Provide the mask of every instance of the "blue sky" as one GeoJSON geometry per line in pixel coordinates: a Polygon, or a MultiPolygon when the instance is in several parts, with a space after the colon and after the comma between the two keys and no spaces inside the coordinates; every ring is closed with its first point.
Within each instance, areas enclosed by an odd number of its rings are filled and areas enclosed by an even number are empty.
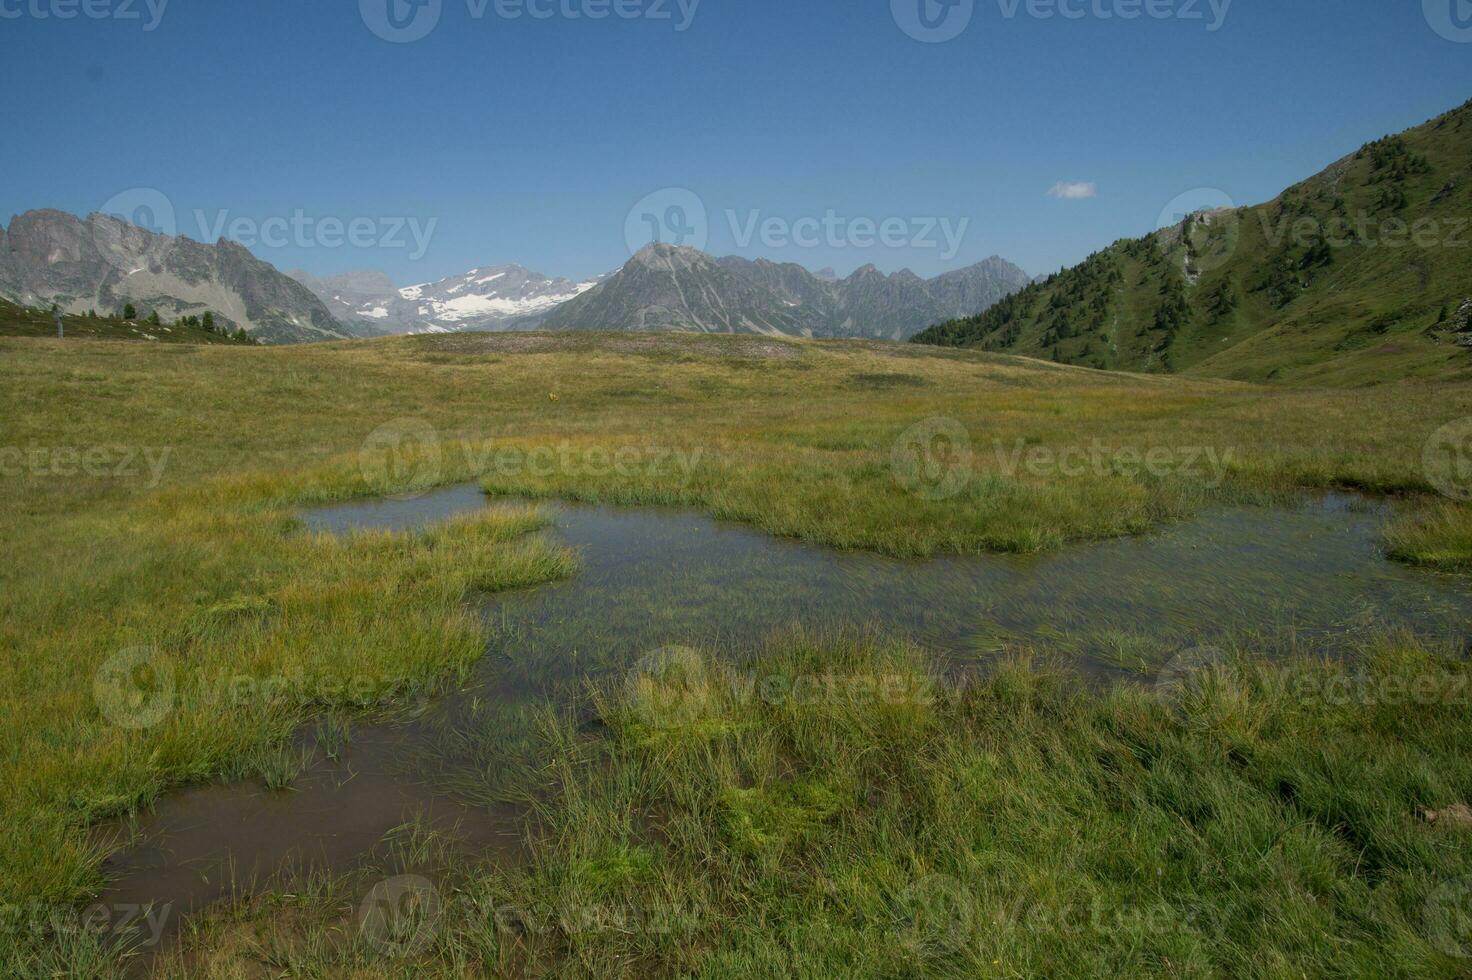
{"type": "Polygon", "coordinates": [[[1000,253],[1036,274],[1070,264],[1119,237],[1147,232],[1182,191],[1215,187],[1240,204],[1260,202],[1372,138],[1409,127],[1472,97],[1472,11],[1466,0],[1232,0],[1147,0],[1100,0],[1060,0],[1076,18],[1041,0],[975,0],[949,9],[934,0],[698,0],[621,0],[434,0],[441,8],[395,8],[418,40],[393,43],[384,0],[0,0],[0,69],[6,81],[0,161],[0,218],[41,206],[85,214],[150,189],[173,209],[173,231],[208,240],[232,222],[262,259],[320,274],[379,268],[404,285],[512,260],[553,275],[587,276],[618,267],[650,229],[721,254],[762,255],[845,272],[867,263],[931,275],[1000,253]],[[945,41],[917,41],[920,1],[945,41]]]}

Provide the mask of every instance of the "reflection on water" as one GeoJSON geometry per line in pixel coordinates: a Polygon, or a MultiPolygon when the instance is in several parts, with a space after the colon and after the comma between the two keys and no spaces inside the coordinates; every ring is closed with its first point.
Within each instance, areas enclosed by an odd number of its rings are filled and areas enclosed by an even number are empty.
{"type": "MultiPolygon", "coordinates": [[[[1472,610],[1468,581],[1386,562],[1375,535],[1386,507],[1331,495],[1288,509],[1228,509],[1142,537],[1093,544],[1035,558],[991,557],[908,562],[862,553],[837,552],[672,509],[550,504],[558,535],[581,553],[582,570],[571,580],[486,601],[488,649],[474,683],[410,726],[359,730],[338,764],[321,762],[288,793],[269,793],[255,785],[199,788],[165,799],[144,824],[144,844],[110,862],[118,881],[105,901],[172,902],[183,913],[228,893],[230,881],[266,876],[284,865],[337,869],[357,863],[385,833],[419,815],[431,826],[454,827],[478,853],[515,855],[524,830],[521,812],[496,800],[498,772],[510,763],[533,703],[564,696],[586,676],[626,668],[647,651],[670,644],[704,647],[736,659],[748,655],[774,632],[795,624],[836,628],[873,627],[911,638],[958,666],[978,662],[1010,644],[1032,644],[1073,655],[1081,670],[1098,677],[1122,676],[1162,663],[1183,647],[1252,632],[1335,652],[1358,634],[1400,626],[1425,636],[1460,639],[1472,610]]],[[[308,528],[336,534],[364,528],[405,531],[490,505],[473,485],[406,500],[343,505],[304,516],[308,528]]]]}

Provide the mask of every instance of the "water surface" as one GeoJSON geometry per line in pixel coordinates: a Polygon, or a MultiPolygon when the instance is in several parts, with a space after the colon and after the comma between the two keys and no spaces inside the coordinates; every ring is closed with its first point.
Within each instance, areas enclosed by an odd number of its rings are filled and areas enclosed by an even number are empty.
{"type": "MultiPolygon", "coordinates": [[[[686,510],[550,504],[556,535],[578,551],[583,565],[572,580],[485,599],[487,651],[472,684],[405,726],[359,728],[337,762],[321,758],[290,792],[270,792],[255,784],[196,788],[164,799],[143,822],[143,843],[108,862],[116,883],[103,901],[174,903],[173,920],[237,889],[250,892],[283,867],[336,870],[355,866],[392,830],[412,820],[456,832],[476,854],[516,860],[525,834],[525,814],[499,797],[535,704],[565,698],[589,676],[617,676],[650,651],[669,645],[698,646],[732,659],[750,658],[773,633],[789,627],[878,628],[921,644],[955,667],[982,664],[1010,645],[1035,645],[1069,654],[1082,672],[1098,679],[1138,676],[1182,649],[1254,633],[1276,646],[1289,636],[1299,646],[1342,653],[1358,638],[1390,627],[1459,642],[1472,616],[1470,581],[1387,562],[1376,541],[1388,506],[1331,494],[1284,509],[1226,509],[1140,537],[1079,546],[1038,557],[950,558],[919,562],[827,549],[716,521],[686,510]]],[[[361,529],[412,530],[494,504],[469,485],[410,499],[357,503],[308,512],[302,520],[310,531],[339,534],[361,529]]]]}

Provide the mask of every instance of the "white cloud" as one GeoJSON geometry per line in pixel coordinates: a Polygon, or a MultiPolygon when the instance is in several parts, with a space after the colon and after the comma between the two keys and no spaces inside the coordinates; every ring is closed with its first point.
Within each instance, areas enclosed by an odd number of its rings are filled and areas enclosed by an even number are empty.
{"type": "Polygon", "coordinates": [[[1074,182],[1060,181],[1048,191],[1049,196],[1062,200],[1076,200],[1097,197],[1097,185],[1093,182],[1074,182]]]}

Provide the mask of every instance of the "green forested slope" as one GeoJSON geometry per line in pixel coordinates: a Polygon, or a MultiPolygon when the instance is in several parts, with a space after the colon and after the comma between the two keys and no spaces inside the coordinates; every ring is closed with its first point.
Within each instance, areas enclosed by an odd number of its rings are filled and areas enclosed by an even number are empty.
{"type": "Polygon", "coordinates": [[[1461,346],[1472,292],[1472,112],[1471,102],[1416,129],[1375,141],[1264,205],[1194,214],[1178,226],[1118,243],[975,316],[938,325],[918,335],[916,342],[1014,352],[1093,367],[1145,371],[1174,371],[1243,379],[1355,384],[1406,377],[1472,376],[1472,352],[1461,346]]]}

